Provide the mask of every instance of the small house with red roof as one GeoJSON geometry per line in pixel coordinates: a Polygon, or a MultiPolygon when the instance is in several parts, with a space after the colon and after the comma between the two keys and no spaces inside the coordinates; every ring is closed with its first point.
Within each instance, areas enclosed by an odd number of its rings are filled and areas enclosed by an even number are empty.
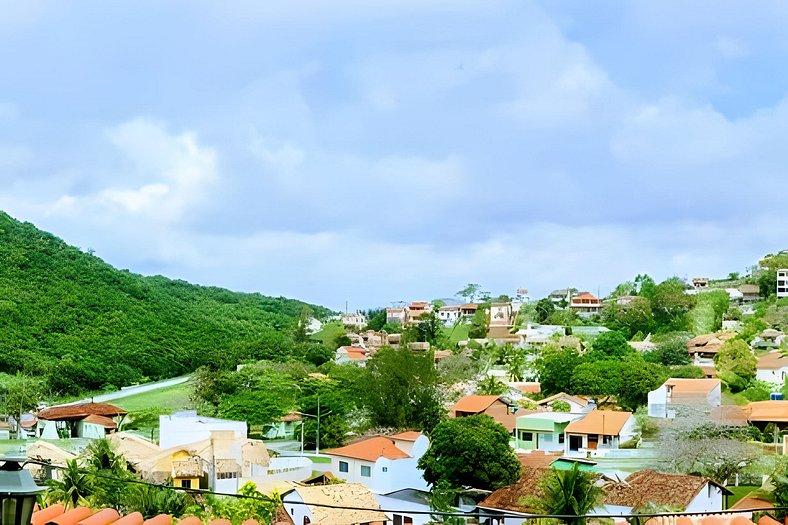
{"type": "MultiPolygon", "coordinates": [[[[500,396],[490,395],[470,395],[462,398],[450,409],[449,417],[465,417],[480,414],[488,415],[507,428],[508,432],[513,432],[516,425],[516,413],[519,408],[506,402],[500,396]]],[[[521,409],[517,415],[522,415],[529,412],[521,409]]]]}
{"type": "Polygon", "coordinates": [[[368,349],[358,346],[340,346],[335,353],[335,362],[338,364],[352,363],[363,367],[365,363],[370,357],[370,353],[368,349]]]}
{"type": "Polygon", "coordinates": [[[66,405],[54,406],[40,410],[36,415],[38,419],[37,436],[46,439],[53,439],[79,437],[84,438],[101,438],[116,431],[120,422],[128,412],[114,405],[106,403],[97,403],[89,402],[66,405]]]}
{"type": "Polygon", "coordinates": [[[369,438],[341,447],[322,451],[331,458],[331,474],[350,483],[360,483],[376,493],[385,494],[404,489],[428,490],[427,484],[423,477],[423,471],[417,468],[418,461],[426,452],[429,447],[429,439],[420,432],[404,432],[389,436],[378,436],[369,438]]]}

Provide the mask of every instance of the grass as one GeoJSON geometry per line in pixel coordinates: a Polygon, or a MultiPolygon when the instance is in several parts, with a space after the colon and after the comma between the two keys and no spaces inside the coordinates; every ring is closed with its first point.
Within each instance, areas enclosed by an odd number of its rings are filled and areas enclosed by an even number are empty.
{"type": "Polygon", "coordinates": [[[726,487],[734,494],[728,496],[728,506],[729,508],[734,505],[740,500],[754,490],[761,488],[757,486],[747,486],[743,485],[741,486],[730,486],[726,487]]]}
{"type": "Polygon", "coordinates": [[[324,324],[321,330],[312,335],[312,338],[318,340],[322,343],[331,347],[335,338],[339,335],[346,333],[343,325],[341,321],[333,321],[324,324]]]}
{"type": "Polygon", "coordinates": [[[468,334],[470,326],[467,324],[462,324],[455,327],[444,327],[443,329],[444,333],[451,343],[454,344],[458,343],[460,341],[468,339],[468,334]]]}
{"type": "Polygon", "coordinates": [[[127,411],[132,412],[155,408],[162,410],[162,413],[168,413],[180,410],[194,408],[190,399],[191,389],[191,385],[187,382],[157,390],[136,394],[115,400],[112,403],[127,411]]]}

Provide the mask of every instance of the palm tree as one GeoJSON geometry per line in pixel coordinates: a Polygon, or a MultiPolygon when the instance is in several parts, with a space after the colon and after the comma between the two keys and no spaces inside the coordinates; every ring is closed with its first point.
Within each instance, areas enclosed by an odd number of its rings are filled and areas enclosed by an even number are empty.
{"type": "Polygon", "coordinates": [[[75,507],[82,501],[86,500],[88,496],[92,493],[93,487],[92,478],[81,468],[76,460],[69,460],[62,471],[62,479],[58,480],[52,480],[47,483],[49,487],[49,496],[55,500],[63,502],[66,507],[75,507]]]}
{"type": "Polygon", "coordinates": [[[585,516],[601,502],[603,494],[601,487],[596,485],[597,475],[587,472],[581,471],[576,462],[570,470],[560,470],[553,468],[551,472],[543,478],[539,485],[541,497],[532,499],[531,504],[541,512],[545,514],[565,516],[576,516],[576,518],[565,517],[560,520],[569,525],[580,525],[586,521],[580,516],[585,516]]]}

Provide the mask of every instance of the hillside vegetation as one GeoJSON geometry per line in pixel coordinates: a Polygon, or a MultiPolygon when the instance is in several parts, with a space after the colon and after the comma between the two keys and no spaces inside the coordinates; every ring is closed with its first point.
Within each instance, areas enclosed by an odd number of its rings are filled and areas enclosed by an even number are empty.
{"type": "Polygon", "coordinates": [[[19,371],[45,379],[51,395],[75,394],[86,391],[181,375],[202,366],[230,367],[245,359],[256,359],[292,352],[290,334],[306,307],[319,318],[330,314],[329,310],[294,300],[233,292],[224,289],[199,286],[159,276],[147,277],[116,269],[95,256],[68,245],[58,238],[0,212],[0,371],[13,373],[19,371]]]}

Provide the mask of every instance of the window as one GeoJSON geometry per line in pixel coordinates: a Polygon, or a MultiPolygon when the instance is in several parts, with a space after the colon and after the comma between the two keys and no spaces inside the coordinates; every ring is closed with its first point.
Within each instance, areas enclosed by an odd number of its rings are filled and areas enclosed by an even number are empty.
{"type": "Polygon", "coordinates": [[[361,465],[361,476],[364,477],[370,477],[371,475],[371,468],[368,466],[361,465]]]}
{"type": "Polygon", "coordinates": [[[180,481],[180,486],[183,488],[192,488],[192,480],[190,479],[183,479],[181,480],[180,481]]]}
{"type": "Polygon", "coordinates": [[[382,467],[382,472],[384,472],[384,473],[388,471],[388,467],[382,467]]]}
{"type": "Polygon", "coordinates": [[[344,461],[340,461],[339,464],[339,471],[343,473],[345,473],[349,472],[349,467],[348,463],[344,461]]]}
{"type": "Polygon", "coordinates": [[[604,437],[603,435],[602,444],[605,445],[612,445],[613,441],[613,436],[609,436],[605,435],[604,437]]]}
{"type": "Polygon", "coordinates": [[[238,478],[238,473],[236,472],[219,472],[217,475],[217,479],[234,479],[238,478]]]}
{"type": "Polygon", "coordinates": [[[558,435],[558,443],[560,444],[564,444],[565,442],[565,437],[563,433],[562,433],[558,435]]]}
{"type": "Polygon", "coordinates": [[[533,441],[533,434],[534,433],[530,432],[521,431],[520,434],[520,440],[525,441],[533,441]]]}
{"type": "Polygon", "coordinates": [[[541,434],[541,441],[545,442],[546,443],[552,443],[553,441],[553,435],[551,434],[541,434]]]}

